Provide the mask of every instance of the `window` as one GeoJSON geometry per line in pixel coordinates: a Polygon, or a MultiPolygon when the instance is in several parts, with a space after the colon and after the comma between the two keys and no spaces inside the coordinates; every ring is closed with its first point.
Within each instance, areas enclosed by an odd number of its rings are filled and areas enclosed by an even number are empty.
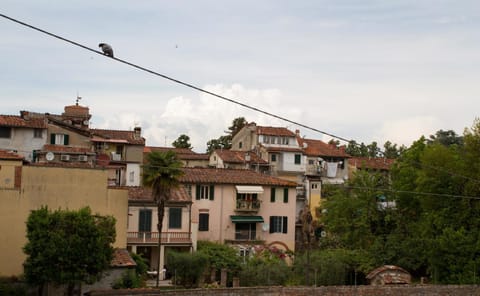
{"type": "Polygon", "coordinates": [[[10,138],[11,136],[11,128],[9,127],[0,127],[0,138],[10,138]]]}
{"type": "Polygon", "coordinates": [[[309,165],[314,165],[315,161],[313,159],[309,159],[308,162],[309,165]]]}
{"type": "Polygon", "coordinates": [[[294,158],[295,156],[294,163],[297,164],[301,164],[301,154],[295,154],[294,158]]]}
{"type": "Polygon", "coordinates": [[[254,193],[237,193],[237,209],[252,210],[258,210],[260,207],[260,202],[258,199],[258,194],[254,193]]]}
{"type": "Polygon", "coordinates": [[[134,182],[135,178],[134,180],[134,172],[133,171],[129,173],[129,182],[134,182]]]}
{"type": "Polygon", "coordinates": [[[208,231],[209,229],[209,214],[207,213],[200,213],[199,216],[199,231],[208,231]]]}
{"type": "Polygon", "coordinates": [[[43,130],[39,128],[35,128],[34,131],[34,138],[42,138],[43,134],[43,130]]]}
{"type": "Polygon", "coordinates": [[[270,139],[269,136],[264,135],[263,138],[263,143],[269,144],[270,143],[270,139]]]}
{"type": "Polygon", "coordinates": [[[152,215],[152,210],[146,209],[140,209],[139,214],[139,222],[138,227],[139,237],[143,237],[145,232],[145,236],[150,237],[151,235],[152,215]]]}
{"type": "Polygon", "coordinates": [[[168,227],[173,229],[177,229],[181,228],[182,222],[182,209],[180,208],[169,208],[169,222],[168,227]]]}
{"type": "Polygon", "coordinates": [[[271,154],[271,162],[276,162],[277,160],[277,155],[275,154],[271,154]]]}
{"type": "Polygon", "coordinates": [[[287,137],[283,137],[282,140],[282,144],[287,145],[289,145],[289,138],[287,137]]]}
{"type": "Polygon", "coordinates": [[[53,134],[53,132],[50,136],[50,144],[59,145],[68,145],[69,143],[69,135],[65,134],[53,134]]]}
{"type": "Polygon", "coordinates": [[[270,233],[287,233],[288,217],[286,216],[270,216],[270,233]]]}
{"type": "MultiPolygon", "coordinates": [[[[271,193],[270,200],[271,202],[275,202],[276,200],[276,188],[272,187],[271,189],[271,193]]],[[[288,188],[284,187],[286,188],[283,188],[283,201],[284,203],[288,203],[288,188]]]]}
{"type": "Polygon", "coordinates": [[[239,149],[241,149],[243,147],[243,143],[241,142],[240,141],[238,147],[239,145],[239,149]]]}
{"type": "Polygon", "coordinates": [[[214,200],[214,186],[212,185],[197,185],[196,188],[196,199],[199,200],[203,199],[210,200],[214,200]]]}

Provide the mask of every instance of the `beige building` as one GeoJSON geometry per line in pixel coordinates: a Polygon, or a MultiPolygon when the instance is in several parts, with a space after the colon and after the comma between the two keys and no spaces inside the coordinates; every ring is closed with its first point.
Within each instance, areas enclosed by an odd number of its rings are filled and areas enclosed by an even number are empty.
{"type": "Polygon", "coordinates": [[[250,170],[223,169],[209,168],[184,168],[185,175],[181,179],[182,183],[191,194],[193,203],[191,216],[193,229],[198,229],[198,240],[204,240],[235,245],[241,248],[247,248],[257,244],[270,246],[274,245],[284,250],[295,251],[295,221],[296,183],[263,174],[250,170]]]}
{"type": "Polygon", "coordinates": [[[182,163],[184,167],[207,167],[209,163],[209,156],[204,153],[197,153],[187,148],[162,147],[146,146],[144,150],[144,162],[146,158],[145,155],[152,152],[163,152],[172,151],[176,153],[177,157],[182,163]]]}
{"type": "Polygon", "coordinates": [[[30,212],[43,206],[47,206],[51,209],[77,209],[87,206],[91,208],[92,212],[102,215],[112,215],[117,219],[116,228],[116,238],[115,247],[126,248],[126,243],[128,203],[128,190],[108,187],[108,172],[100,169],[80,168],[50,167],[46,165],[24,165],[21,157],[5,151],[0,151],[0,230],[2,234],[3,242],[0,246],[0,276],[19,275],[23,273],[23,263],[26,257],[22,250],[26,242],[26,222],[30,212]]]}

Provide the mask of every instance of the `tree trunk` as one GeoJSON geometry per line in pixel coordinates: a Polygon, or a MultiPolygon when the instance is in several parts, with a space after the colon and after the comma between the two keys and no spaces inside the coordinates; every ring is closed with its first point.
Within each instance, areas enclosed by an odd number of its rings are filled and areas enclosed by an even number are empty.
{"type": "Polygon", "coordinates": [[[161,255],[161,236],[162,232],[163,222],[165,207],[165,199],[162,197],[160,197],[157,203],[157,216],[158,222],[157,226],[158,232],[158,250],[157,271],[156,286],[158,289],[159,285],[160,271],[164,268],[160,269],[161,255]]]}

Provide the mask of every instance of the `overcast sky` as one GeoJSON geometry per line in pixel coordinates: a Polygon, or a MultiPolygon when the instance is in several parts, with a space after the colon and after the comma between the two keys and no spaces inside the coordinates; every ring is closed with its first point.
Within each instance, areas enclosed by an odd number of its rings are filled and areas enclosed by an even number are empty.
{"type": "MultiPolygon", "coordinates": [[[[430,135],[441,129],[453,129],[459,134],[472,125],[480,110],[480,0],[380,0],[222,1],[56,1],[2,0],[0,13],[98,50],[100,41],[111,44],[117,57],[263,110],[341,137],[367,143],[377,141],[381,146],[387,140],[408,146],[422,135],[430,135]]],[[[283,126],[311,138],[327,140],[323,135],[196,91],[54,38],[0,17],[0,113],[18,115],[20,110],[62,114],[64,106],[74,104],[77,94],[82,98],[80,104],[90,107],[92,127],[106,129],[130,129],[140,125],[149,146],[169,146],[181,133],[189,136],[195,151],[204,153],[208,139],[221,137],[234,118],[242,116],[260,125],[283,126]]]]}

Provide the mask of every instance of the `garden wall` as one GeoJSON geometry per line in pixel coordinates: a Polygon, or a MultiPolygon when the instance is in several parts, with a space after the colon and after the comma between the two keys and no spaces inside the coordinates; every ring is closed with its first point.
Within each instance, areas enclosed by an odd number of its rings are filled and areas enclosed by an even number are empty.
{"type": "Polygon", "coordinates": [[[119,290],[97,291],[92,291],[87,295],[94,296],[110,296],[114,295],[135,296],[148,295],[177,296],[277,296],[308,296],[312,295],[325,296],[381,296],[385,295],[396,296],[443,296],[460,295],[464,296],[475,295],[480,295],[480,286],[476,285],[410,285],[406,286],[327,286],[312,288],[314,287],[251,287],[231,288],[209,289],[173,290],[138,289],[134,290],[119,290]]]}

